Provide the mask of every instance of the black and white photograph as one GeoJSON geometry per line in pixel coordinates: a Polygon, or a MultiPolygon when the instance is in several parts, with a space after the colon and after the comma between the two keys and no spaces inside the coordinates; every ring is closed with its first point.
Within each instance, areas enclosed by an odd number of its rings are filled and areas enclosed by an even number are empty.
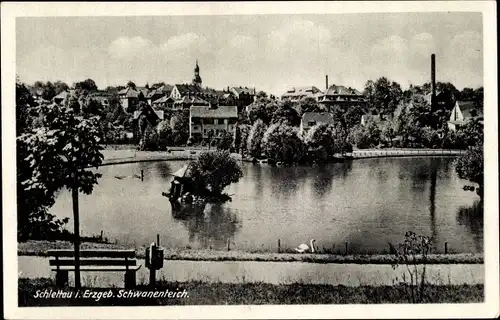
{"type": "Polygon", "coordinates": [[[497,111],[496,3],[492,1],[422,2],[353,2],[25,3],[2,3],[2,146],[4,305],[7,319],[148,318],[261,318],[494,317],[499,315],[499,244],[497,111]]]}

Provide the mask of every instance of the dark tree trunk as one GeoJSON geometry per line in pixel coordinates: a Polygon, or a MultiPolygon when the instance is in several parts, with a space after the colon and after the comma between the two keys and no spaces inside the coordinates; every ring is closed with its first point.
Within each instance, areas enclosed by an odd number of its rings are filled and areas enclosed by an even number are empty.
{"type": "Polygon", "coordinates": [[[80,245],[79,222],[79,207],[78,188],[76,183],[75,186],[72,190],[73,209],[74,221],[74,247],[75,269],[75,288],[81,288],[80,269],[80,245]]]}

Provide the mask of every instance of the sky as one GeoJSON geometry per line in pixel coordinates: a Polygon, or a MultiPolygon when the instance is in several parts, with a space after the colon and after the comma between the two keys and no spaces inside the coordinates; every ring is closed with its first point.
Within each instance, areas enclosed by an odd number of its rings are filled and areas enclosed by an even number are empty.
{"type": "Polygon", "coordinates": [[[279,95],[289,88],[312,85],[325,90],[325,75],[329,75],[329,84],[339,84],[362,90],[367,80],[385,76],[406,88],[411,84],[417,85],[430,81],[430,54],[436,53],[437,81],[453,83],[459,90],[465,87],[476,88],[483,85],[483,34],[481,13],[438,12],[432,13],[372,13],[293,15],[172,16],[94,17],[24,17],[16,19],[16,73],[24,83],[59,80],[71,84],[91,77],[101,89],[111,85],[124,85],[130,80],[141,86],[161,81],[171,84],[191,82],[196,59],[198,59],[203,86],[220,89],[230,86],[245,86],[279,95]]]}

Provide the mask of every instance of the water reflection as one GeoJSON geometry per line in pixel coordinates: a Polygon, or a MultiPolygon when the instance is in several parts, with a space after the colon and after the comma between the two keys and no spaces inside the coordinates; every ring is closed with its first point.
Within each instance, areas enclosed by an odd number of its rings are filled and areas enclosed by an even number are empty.
{"type": "Polygon", "coordinates": [[[156,170],[157,174],[161,179],[165,181],[169,181],[172,180],[172,171],[171,167],[168,162],[164,161],[165,162],[156,162],[155,165],[156,170]]]}
{"type": "Polygon", "coordinates": [[[434,246],[436,245],[437,237],[436,218],[436,214],[435,210],[436,206],[435,201],[436,195],[437,173],[437,167],[433,166],[431,170],[430,192],[430,218],[431,226],[432,238],[434,242],[434,246]]]}
{"type": "Polygon", "coordinates": [[[188,231],[189,237],[189,242],[198,244],[200,248],[209,249],[224,249],[229,238],[233,244],[236,232],[240,229],[241,225],[231,209],[222,204],[203,204],[181,205],[175,202],[171,202],[172,208],[172,213],[174,220],[179,221],[183,224],[188,231]]]}
{"type": "Polygon", "coordinates": [[[459,207],[457,214],[457,221],[459,225],[466,227],[469,232],[473,235],[474,243],[476,247],[477,251],[481,252],[483,249],[483,241],[484,219],[484,214],[483,201],[477,200],[472,206],[468,207],[459,207]]]}

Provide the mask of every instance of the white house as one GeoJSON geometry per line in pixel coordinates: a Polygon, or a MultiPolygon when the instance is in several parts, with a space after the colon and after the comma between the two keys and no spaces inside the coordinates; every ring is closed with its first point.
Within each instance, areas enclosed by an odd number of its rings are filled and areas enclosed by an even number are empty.
{"type": "Polygon", "coordinates": [[[461,126],[465,125],[469,121],[473,119],[477,119],[481,121],[484,119],[482,109],[478,106],[472,101],[457,101],[454,107],[451,112],[450,119],[448,122],[448,128],[451,130],[457,130],[461,126]]]}
{"type": "Polygon", "coordinates": [[[189,137],[197,141],[211,137],[217,138],[222,136],[222,134],[226,132],[234,135],[236,131],[236,125],[238,118],[237,106],[220,106],[216,107],[208,106],[190,106],[189,125],[189,137]]]}

